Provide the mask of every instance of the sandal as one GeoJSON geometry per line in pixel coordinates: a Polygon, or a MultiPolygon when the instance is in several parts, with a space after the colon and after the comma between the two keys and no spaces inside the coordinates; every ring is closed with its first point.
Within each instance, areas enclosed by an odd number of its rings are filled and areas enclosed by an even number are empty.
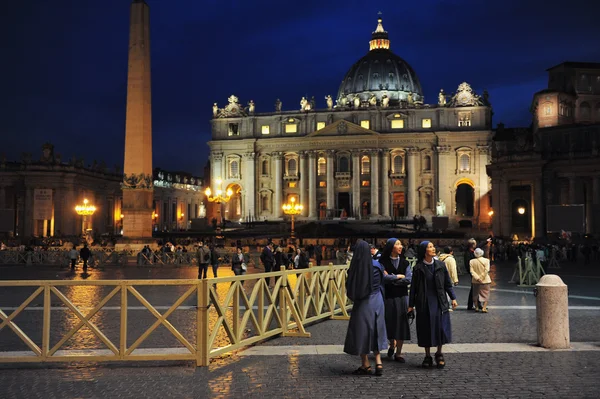
{"type": "Polygon", "coordinates": [[[433,366],[433,360],[431,356],[425,356],[425,357],[422,363],[422,367],[424,368],[428,368],[433,366]]]}
{"type": "Polygon", "coordinates": [[[444,368],[445,364],[445,361],[442,353],[436,353],[435,355],[435,359],[437,367],[438,369],[444,368]]]}
{"type": "Polygon", "coordinates": [[[394,355],[394,361],[401,363],[405,363],[406,362],[404,358],[401,356],[396,355],[395,357],[394,355]]]}
{"type": "Polygon", "coordinates": [[[390,345],[390,346],[387,353],[388,358],[392,358],[394,354],[395,350],[395,346],[394,345],[390,345]]]}
{"type": "Polygon", "coordinates": [[[376,364],[375,375],[378,376],[382,376],[383,374],[383,365],[381,364],[376,364]]]}
{"type": "Polygon", "coordinates": [[[480,311],[483,313],[488,313],[488,309],[486,308],[484,308],[480,311]]]}
{"type": "Polygon", "coordinates": [[[371,368],[370,366],[365,368],[366,367],[360,367],[351,373],[354,375],[371,375],[371,368]]]}

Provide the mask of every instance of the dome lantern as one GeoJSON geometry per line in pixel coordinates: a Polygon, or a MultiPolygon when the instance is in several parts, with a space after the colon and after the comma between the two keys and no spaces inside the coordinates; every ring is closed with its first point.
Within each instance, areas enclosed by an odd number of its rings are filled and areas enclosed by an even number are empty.
{"type": "Polygon", "coordinates": [[[390,42],[388,36],[388,32],[383,29],[382,23],[381,12],[379,12],[378,23],[376,30],[372,34],[372,38],[369,43],[370,45],[370,51],[383,49],[388,50],[390,47],[390,42]]]}

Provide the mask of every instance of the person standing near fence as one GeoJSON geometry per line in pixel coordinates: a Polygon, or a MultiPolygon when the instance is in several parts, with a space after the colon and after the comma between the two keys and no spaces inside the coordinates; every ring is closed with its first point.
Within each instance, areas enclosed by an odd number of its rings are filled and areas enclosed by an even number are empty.
{"type": "MultiPolygon", "coordinates": [[[[236,276],[246,274],[247,268],[248,260],[244,254],[241,247],[236,247],[236,253],[232,257],[231,262],[232,266],[232,270],[236,276]]],[[[242,283],[243,286],[243,280],[242,283]]]]}
{"type": "Polygon", "coordinates": [[[91,252],[88,247],[87,243],[85,243],[83,247],[80,251],[79,255],[81,258],[83,262],[83,269],[84,273],[87,272],[88,261],[90,257],[91,253],[91,252]]]}
{"type": "Polygon", "coordinates": [[[210,245],[209,250],[210,248],[210,262],[212,267],[213,275],[214,278],[217,278],[217,274],[219,263],[219,256],[214,245],[210,245]]]}
{"type": "Polygon", "coordinates": [[[204,245],[203,241],[198,242],[198,247],[196,253],[198,264],[199,266],[198,279],[206,279],[207,275],[208,265],[210,261],[210,250],[204,245]]]}
{"type": "Polygon", "coordinates": [[[71,270],[75,270],[76,265],[78,257],[78,255],[79,255],[75,245],[74,244],[72,248],[69,252],[69,256],[71,264],[71,270]]]}
{"type": "Polygon", "coordinates": [[[380,352],[388,347],[385,323],[384,294],[383,284],[384,278],[384,270],[382,265],[372,258],[368,244],[362,240],[357,240],[354,255],[349,267],[346,284],[347,296],[353,301],[353,305],[344,346],[344,352],[353,355],[360,355],[362,365],[352,373],[356,375],[372,375],[371,367],[368,356],[373,351],[376,365],[375,374],[379,376],[383,375],[383,367],[380,352]]]}
{"type": "MultiPolygon", "coordinates": [[[[260,256],[260,259],[263,264],[266,273],[271,272],[275,262],[273,250],[274,246],[273,242],[269,242],[264,248],[260,256]]],[[[270,277],[266,277],[265,280],[268,287],[270,284],[270,277]]]]}

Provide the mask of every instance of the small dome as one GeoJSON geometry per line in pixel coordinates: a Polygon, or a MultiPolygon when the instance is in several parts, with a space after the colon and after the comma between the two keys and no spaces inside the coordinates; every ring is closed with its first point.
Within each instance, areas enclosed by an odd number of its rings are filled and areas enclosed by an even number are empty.
{"type": "Polygon", "coordinates": [[[384,94],[392,104],[404,101],[423,102],[423,94],[421,85],[415,72],[407,62],[389,50],[390,44],[387,32],[383,29],[381,17],[379,18],[377,27],[370,42],[370,51],[350,68],[345,76],[339,89],[337,99],[339,104],[345,104],[350,102],[358,95],[362,101],[367,101],[375,95],[379,104],[384,94]]]}

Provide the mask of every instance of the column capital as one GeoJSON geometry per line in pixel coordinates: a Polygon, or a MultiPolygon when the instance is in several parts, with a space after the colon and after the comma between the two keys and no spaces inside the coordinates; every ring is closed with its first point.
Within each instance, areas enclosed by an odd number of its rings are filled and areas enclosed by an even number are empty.
{"type": "Polygon", "coordinates": [[[215,151],[211,152],[210,156],[212,160],[217,161],[217,162],[222,160],[224,155],[225,154],[221,151],[215,151]]]}
{"type": "Polygon", "coordinates": [[[434,149],[437,153],[442,154],[449,154],[451,150],[451,147],[448,145],[443,145],[441,146],[435,146],[434,149]]]}
{"type": "Polygon", "coordinates": [[[313,150],[309,150],[308,152],[307,150],[308,157],[311,159],[316,159],[317,155],[317,151],[313,150]]]}
{"type": "Polygon", "coordinates": [[[254,152],[247,152],[243,154],[243,157],[246,159],[251,160],[255,159],[256,155],[256,153],[254,152]]]}
{"type": "Polygon", "coordinates": [[[271,155],[275,160],[281,160],[283,158],[284,154],[283,152],[272,152],[271,155]]]}
{"type": "Polygon", "coordinates": [[[359,157],[361,155],[362,151],[363,150],[357,149],[354,149],[350,150],[352,157],[359,157]]]}
{"type": "Polygon", "coordinates": [[[375,156],[379,156],[381,152],[381,150],[379,149],[369,149],[368,151],[370,155],[375,156]]]}
{"type": "Polygon", "coordinates": [[[477,145],[477,152],[481,154],[489,154],[490,152],[490,146],[488,145],[477,145]]]}
{"type": "Polygon", "coordinates": [[[410,156],[414,156],[418,154],[420,151],[421,150],[417,147],[409,147],[405,149],[406,153],[410,156]]]}
{"type": "Polygon", "coordinates": [[[309,151],[303,150],[299,151],[298,152],[299,158],[304,159],[308,156],[309,151]]]}
{"type": "Polygon", "coordinates": [[[336,150],[330,149],[324,151],[326,152],[328,158],[333,158],[335,156],[336,152],[336,150]]]}

